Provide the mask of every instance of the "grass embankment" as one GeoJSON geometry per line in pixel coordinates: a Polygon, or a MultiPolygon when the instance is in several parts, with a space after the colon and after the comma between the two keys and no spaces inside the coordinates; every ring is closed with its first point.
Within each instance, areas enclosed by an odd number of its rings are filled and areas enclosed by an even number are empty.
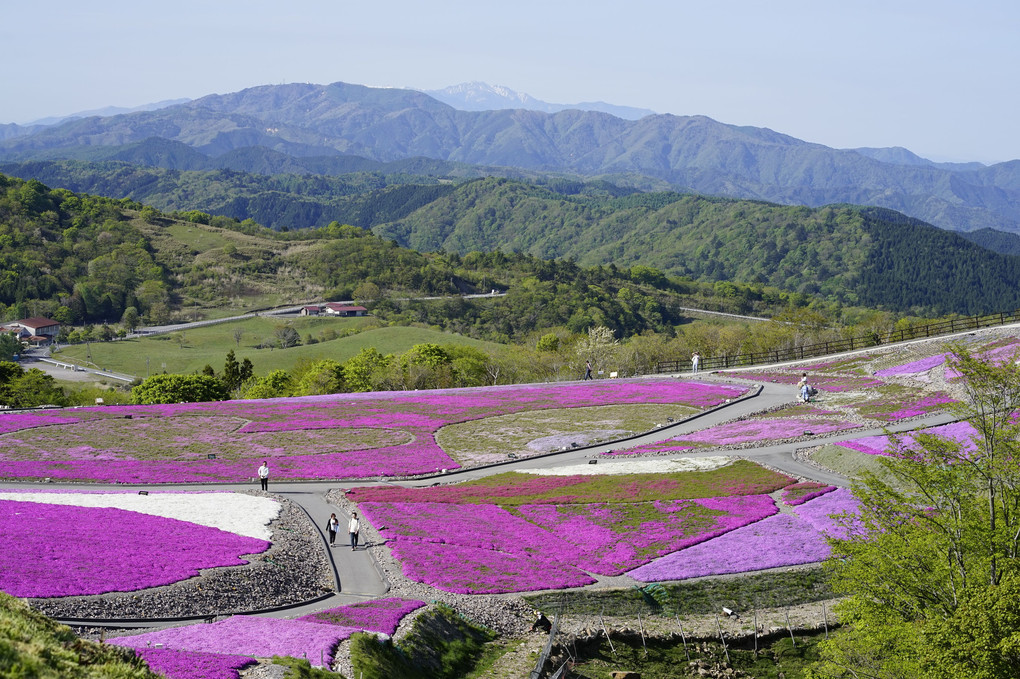
{"type": "Polygon", "coordinates": [[[356,634],[351,638],[350,653],[355,676],[361,679],[458,679],[465,676],[485,657],[487,663],[492,660],[485,653],[487,643],[494,640],[495,634],[462,618],[452,609],[440,604],[416,618],[411,633],[395,645],[391,640],[379,641],[374,635],[356,634]]]}
{"type": "Polygon", "coordinates": [[[159,676],[150,671],[143,661],[135,658],[133,652],[120,647],[105,645],[77,638],[70,628],[56,623],[31,609],[21,601],[4,593],[0,593],[0,677],[44,679],[94,679],[115,677],[119,679],[158,679],[159,676]]]}
{"type": "Polygon", "coordinates": [[[824,445],[810,455],[812,461],[825,468],[829,469],[850,479],[859,479],[865,471],[872,473],[884,482],[896,487],[900,485],[896,478],[881,464],[881,456],[868,454],[837,445],[824,445]]]}
{"type": "Polygon", "coordinates": [[[710,578],[686,582],[650,585],[643,588],[574,590],[526,596],[525,600],[535,608],[544,612],[551,618],[561,611],[565,615],[577,615],[636,616],[639,612],[644,616],[662,616],[667,617],[718,613],[725,607],[744,614],[757,609],[782,608],[829,600],[834,597],[825,569],[815,567],[723,578],[710,578]]]}
{"type": "Polygon", "coordinates": [[[233,349],[238,362],[250,359],[258,376],[277,369],[289,370],[302,361],[315,361],[327,358],[343,362],[367,347],[374,347],[383,354],[401,353],[420,343],[463,344],[484,349],[499,346],[488,342],[417,327],[379,327],[378,320],[371,318],[340,319],[316,317],[297,317],[283,318],[262,316],[212,325],[164,335],[63,347],[54,358],[84,365],[90,352],[94,364],[111,371],[143,377],[163,372],[186,374],[201,371],[206,364],[222,371],[227,353],[233,349]],[[283,349],[258,348],[262,340],[273,341],[277,327],[288,325],[300,334],[303,343],[309,335],[321,341],[283,349]],[[335,339],[325,339],[334,334],[341,335],[335,339]],[[235,338],[235,331],[240,333],[240,339],[235,338]]]}

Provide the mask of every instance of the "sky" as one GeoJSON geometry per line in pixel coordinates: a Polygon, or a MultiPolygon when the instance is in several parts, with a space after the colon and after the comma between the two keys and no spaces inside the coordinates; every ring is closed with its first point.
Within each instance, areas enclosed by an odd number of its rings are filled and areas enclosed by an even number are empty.
{"type": "Polygon", "coordinates": [[[705,115],[724,123],[768,128],[803,140],[837,148],[901,146],[931,160],[997,162],[1020,158],[1020,137],[1015,126],[1020,103],[1020,4],[1012,0],[770,0],[614,0],[463,0],[364,2],[341,0],[179,0],[157,3],[135,0],[52,0],[46,3],[0,0],[0,39],[8,64],[0,73],[0,123],[20,123],[111,106],[131,107],[166,100],[226,93],[265,84],[337,82],[428,90],[474,81],[504,86],[554,104],[600,101],[679,115],[705,115]]]}

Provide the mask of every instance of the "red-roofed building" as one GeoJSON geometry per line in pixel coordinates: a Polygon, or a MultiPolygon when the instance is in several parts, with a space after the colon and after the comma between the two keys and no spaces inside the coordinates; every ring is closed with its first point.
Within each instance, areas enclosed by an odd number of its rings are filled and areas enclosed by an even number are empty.
{"type": "Polygon", "coordinates": [[[15,333],[20,340],[28,342],[36,346],[48,343],[60,333],[60,323],[50,319],[38,317],[33,317],[8,323],[2,326],[2,331],[15,333]]]}

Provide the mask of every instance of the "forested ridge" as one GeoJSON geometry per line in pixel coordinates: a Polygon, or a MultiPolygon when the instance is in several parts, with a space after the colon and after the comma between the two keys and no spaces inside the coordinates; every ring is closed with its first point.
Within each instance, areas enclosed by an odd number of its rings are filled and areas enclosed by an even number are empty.
{"type": "MultiPolygon", "coordinates": [[[[810,208],[669,192],[639,193],[605,184],[549,179],[543,184],[500,178],[485,178],[458,183],[410,180],[405,176],[360,173],[335,177],[295,175],[261,176],[225,170],[194,172],[147,170],[124,164],[110,166],[110,174],[93,174],[94,168],[64,163],[65,170],[81,170],[97,190],[114,192],[117,186],[137,185],[131,194],[161,195],[182,206],[188,198],[213,200],[239,214],[291,215],[297,225],[335,213],[332,224],[349,224],[421,253],[517,252],[539,260],[570,260],[583,268],[614,265],[620,271],[635,266],[652,267],[672,277],[709,283],[730,282],[810,296],[830,303],[926,315],[985,313],[1020,307],[1020,259],[996,254],[960,237],[889,210],[842,205],[810,208]]],[[[320,242],[312,257],[269,255],[256,248],[216,263],[235,277],[276,270],[283,261],[309,275],[293,282],[308,294],[352,295],[359,282],[371,282],[388,289],[420,290],[424,294],[472,291],[479,278],[458,282],[454,264],[433,254],[426,273],[367,272],[365,266],[372,256],[341,254],[322,244],[330,232],[320,229],[289,229],[286,238],[260,226],[260,219],[205,215],[222,227],[246,228],[268,242],[320,242]],[[338,258],[361,279],[337,278],[338,258]]],[[[87,308],[81,318],[107,317],[135,302],[126,290],[112,293],[99,312],[87,286],[79,290],[87,308]]],[[[204,281],[221,288],[224,281],[201,276],[201,264],[213,265],[205,254],[192,263],[190,273],[176,272],[178,284],[192,290],[184,295],[210,298],[196,287],[204,281]]],[[[381,247],[372,239],[346,245],[346,250],[381,247]]],[[[42,273],[30,279],[45,288],[53,283],[42,273]]],[[[19,298],[16,292],[0,298],[6,305],[19,298]]],[[[43,298],[54,290],[22,293],[43,298]]],[[[142,208],[134,199],[119,204],[142,208]]],[[[502,274],[487,272],[490,284],[502,274]]],[[[188,208],[184,216],[204,213],[188,208]]],[[[64,291],[75,288],[65,280],[64,291]]]]}
{"type": "Polygon", "coordinates": [[[94,197],[0,175],[0,313],[6,320],[43,315],[67,324],[114,324],[129,315],[135,324],[155,324],[225,306],[241,310],[262,306],[339,299],[364,299],[375,315],[400,323],[420,323],[498,341],[516,341],[538,330],[563,326],[580,333],[597,324],[609,327],[621,338],[651,330],[668,333],[684,319],[683,306],[738,312],[776,313],[790,306],[807,306],[811,298],[760,285],[710,284],[671,278],[651,267],[581,266],[570,260],[545,260],[524,253],[474,252],[465,254],[416,252],[355,226],[332,223],[323,228],[278,233],[254,223],[195,211],[166,214],[132,201],[94,197]],[[459,298],[466,293],[489,292],[495,288],[508,294],[475,302],[459,298]],[[400,301],[409,298],[440,295],[453,298],[439,303],[400,301]]]}

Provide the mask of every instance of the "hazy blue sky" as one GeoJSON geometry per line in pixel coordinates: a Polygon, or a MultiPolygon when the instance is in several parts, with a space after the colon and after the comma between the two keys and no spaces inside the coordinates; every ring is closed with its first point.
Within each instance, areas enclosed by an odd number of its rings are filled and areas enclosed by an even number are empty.
{"type": "Polygon", "coordinates": [[[994,162],[1020,158],[1020,138],[1016,126],[1020,89],[1020,4],[1012,0],[854,0],[698,0],[614,0],[507,0],[351,2],[344,0],[176,0],[156,3],[143,0],[52,0],[46,3],[4,0],[0,10],[0,40],[7,63],[0,76],[0,122],[24,122],[107,106],[133,106],[162,100],[230,92],[257,85],[291,82],[327,83],[341,81],[365,85],[435,89],[474,80],[507,87],[549,102],[603,101],[681,115],[703,114],[725,123],[763,127],[836,148],[902,146],[931,159],[994,162]]]}

